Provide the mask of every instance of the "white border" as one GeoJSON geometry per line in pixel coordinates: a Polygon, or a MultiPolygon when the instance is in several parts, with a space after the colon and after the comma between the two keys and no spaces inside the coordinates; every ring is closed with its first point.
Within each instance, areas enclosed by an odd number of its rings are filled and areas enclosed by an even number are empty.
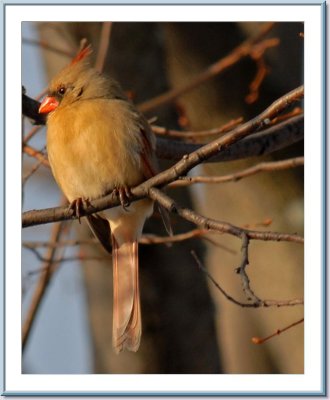
{"type": "Polygon", "coordinates": [[[318,392],[322,391],[321,382],[322,363],[321,344],[321,296],[316,294],[321,293],[321,247],[322,240],[321,209],[321,103],[321,6],[143,6],[47,6],[7,6],[6,11],[6,159],[6,206],[6,255],[6,356],[5,365],[6,369],[5,386],[6,392],[96,392],[179,392],[183,391],[196,392],[252,392],[256,393],[285,392],[318,392]],[[147,375],[21,375],[21,308],[20,295],[21,291],[19,275],[21,262],[19,248],[21,225],[20,209],[21,155],[20,119],[21,87],[20,77],[21,73],[21,21],[53,21],[64,20],[71,21],[75,19],[82,21],[220,21],[305,21],[305,81],[306,91],[305,104],[306,110],[305,129],[306,145],[305,192],[305,230],[306,234],[305,261],[305,295],[307,300],[305,311],[305,375],[239,375],[239,381],[237,375],[198,375],[193,378],[189,375],[155,375],[151,378],[147,375]]]}

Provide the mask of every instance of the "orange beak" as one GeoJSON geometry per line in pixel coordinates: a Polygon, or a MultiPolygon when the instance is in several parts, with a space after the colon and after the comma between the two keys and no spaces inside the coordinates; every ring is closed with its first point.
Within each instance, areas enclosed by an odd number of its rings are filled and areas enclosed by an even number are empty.
{"type": "Polygon", "coordinates": [[[58,107],[59,103],[55,98],[56,97],[48,96],[46,97],[45,97],[40,106],[38,112],[41,114],[46,114],[54,110],[58,107]]]}

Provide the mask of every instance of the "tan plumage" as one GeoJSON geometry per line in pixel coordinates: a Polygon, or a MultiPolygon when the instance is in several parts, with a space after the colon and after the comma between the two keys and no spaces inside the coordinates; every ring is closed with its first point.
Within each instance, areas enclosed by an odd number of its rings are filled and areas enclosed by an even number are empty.
{"type": "MultiPolygon", "coordinates": [[[[99,73],[89,65],[87,59],[89,51],[85,48],[71,64],[58,74],[52,81],[49,88],[49,94],[40,107],[40,112],[49,113],[47,123],[47,147],[50,164],[56,181],[70,202],[80,198],[91,200],[100,197],[114,189],[134,186],[155,174],[157,170],[154,152],[154,138],[146,120],[127,99],[116,82],[99,73]]],[[[153,203],[148,198],[132,203],[126,211],[123,207],[115,207],[99,214],[88,217],[88,222],[92,230],[108,251],[112,239],[113,259],[114,291],[113,326],[113,345],[117,353],[124,349],[135,351],[139,348],[141,332],[141,319],[138,274],[138,240],[141,235],[145,220],[153,213],[153,203]],[[111,229],[111,240],[109,225],[111,229]]]]}

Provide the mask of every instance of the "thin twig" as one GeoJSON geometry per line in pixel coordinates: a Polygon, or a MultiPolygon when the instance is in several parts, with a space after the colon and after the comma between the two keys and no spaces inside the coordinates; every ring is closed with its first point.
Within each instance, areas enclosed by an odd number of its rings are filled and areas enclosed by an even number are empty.
{"type": "Polygon", "coordinates": [[[264,338],[254,337],[250,340],[255,344],[262,344],[266,342],[268,340],[282,333],[303,322],[304,322],[304,318],[301,319],[291,324],[284,328],[276,330],[276,332],[264,338]]]}
{"type": "Polygon", "coordinates": [[[166,194],[155,188],[151,188],[149,191],[149,197],[159,203],[168,210],[193,223],[203,229],[211,229],[223,233],[230,234],[239,238],[242,238],[246,235],[249,239],[267,241],[284,241],[298,243],[302,244],[304,241],[303,237],[295,234],[251,230],[238,227],[229,223],[207,218],[190,209],[182,207],[166,194]]]}
{"type": "Polygon", "coordinates": [[[45,155],[31,146],[23,144],[23,153],[25,153],[30,156],[35,158],[40,161],[43,165],[49,168],[50,167],[48,159],[44,156],[45,155]]]}
{"type": "Polygon", "coordinates": [[[249,264],[248,250],[249,246],[249,239],[247,235],[243,233],[242,238],[242,245],[241,249],[242,253],[242,258],[241,265],[234,271],[240,276],[243,289],[248,301],[252,301],[255,305],[261,302],[260,298],[258,298],[252,290],[250,286],[250,281],[248,276],[246,272],[246,269],[249,264]]]}
{"type": "Polygon", "coordinates": [[[196,254],[192,249],[191,253],[195,260],[198,266],[205,274],[215,286],[226,298],[228,300],[232,302],[237,305],[244,307],[250,307],[253,306],[249,303],[243,303],[237,300],[228,294],[227,293],[215,280],[202,263],[196,254]]]}
{"type": "Polygon", "coordinates": [[[187,131],[168,129],[160,126],[152,125],[151,127],[154,133],[161,136],[188,139],[192,139],[215,136],[222,134],[231,130],[243,121],[242,117],[238,118],[230,121],[224,125],[220,127],[207,130],[199,131],[187,131]]]}
{"type": "Polygon", "coordinates": [[[75,239],[63,240],[55,242],[45,241],[26,241],[22,242],[22,246],[27,249],[48,248],[71,247],[75,246],[90,245],[94,246],[95,244],[100,243],[96,238],[91,238],[87,240],[77,240],[75,239]]]}
{"type": "MultiPolygon", "coordinates": [[[[228,161],[232,161],[244,158],[266,155],[289,146],[303,140],[304,136],[304,117],[300,115],[261,131],[253,134],[235,143],[228,147],[221,150],[218,154],[204,162],[210,163],[228,161]]],[[[191,143],[187,143],[182,141],[170,140],[164,138],[158,137],[156,151],[158,157],[163,159],[172,160],[179,160],[187,154],[191,153],[199,149],[201,145],[191,143]]]]}
{"type": "MultiPolygon", "coordinates": [[[[102,261],[109,258],[111,255],[107,253],[106,255],[102,256],[85,256],[79,255],[68,257],[61,257],[51,260],[53,266],[60,265],[58,264],[65,263],[79,261],[93,260],[94,261],[102,261]]],[[[51,261],[46,257],[42,256],[36,249],[30,248],[26,248],[29,250],[35,255],[38,260],[45,263],[49,263],[51,261]]],[[[47,267],[44,267],[29,273],[27,274],[29,275],[47,271],[47,267]]]]}
{"type": "Polygon", "coordinates": [[[211,233],[219,234],[216,232],[212,232],[212,230],[197,229],[193,229],[193,230],[180,234],[173,235],[169,236],[159,236],[147,234],[143,235],[138,243],[145,244],[168,244],[180,242],[188,240],[198,237],[209,242],[213,245],[222,249],[232,254],[236,254],[236,252],[228,247],[222,244],[217,242],[206,236],[211,233]]]}
{"type": "MultiPolygon", "coordinates": [[[[203,239],[208,241],[214,245],[221,248],[226,251],[232,254],[236,254],[235,251],[205,236],[211,234],[218,234],[218,232],[213,232],[212,230],[194,229],[193,230],[183,233],[170,236],[160,236],[152,234],[145,234],[140,238],[139,243],[144,245],[167,244],[175,243],[184,241],[199,237],[203,239]]],[[[26,241],[22,243],[23,247],[32,251],[38,248],[56,248],[61,247],[76,246],[89,245],[94,246],[101,243],[95,238],[91,238],[87,240],[68,240],[56,242],[42,241],[26,241]]]]}
{"type": "Polygon", "coordinates": [[[248,95],[244,98],[247,104],[252,104],[258,100],[259,96],[259,91],[260,87],[266,76],[268,71],[263,57],[259,58],[261,59],[256,60],[257,66],[257,72],[255,77],[249,86],[250,91],[248,95]]]}
{"type": "Polygon", "coordinates": [[[304,165],[304,156],[284,160],[267,162],[262,162],[256,165],[235,173],[222,176],[202,176],[184,177],[180,177],[179,180],[172,182],[168,187],[178,187],[187,186],[193,184],[201,183],[206,184],[214,184],[230,182],[236,182],[244,178],[249,177],[258,173],[263,172],[271,172],[293,168],[304,165]]]}
{"type": "Polygon", "coordinates": [[[39,167],[44,163],[40,160],[36,162],[32,167],[24,176],[22,179],[22,185],[25,185],[27,181],[39,168],[39,167]]]}
{"type": "Polygon", "coordinates": [[[172,101],[178,97],[191,90],[215,76],[219,74],[235,64],[241,59],[247,56],[252,52],[255,45],[270,32],[274,25],[274,23],[265,23],[261,28],[258,34],[247,40],[230,52],[226,57],[222,58],[210,66],[192,79],[192,80],[178,88],[175,88],[143,103],[139,105],[139,109],[143,112],[147,112],[172,101]]]}
{"type": "Polygon", "coordinates": [[[299,299],[285,300],[275,301],[277,300],[263,300],[260,302],[252,303],[254,302],[245,303],[238,300],[234,298],[226,292],[212,276],[201,262],[194,251],[190,251],[195,260],[198,266],[212,283],[222,294],[226,299],[239,306],[245,308],[278,307],[292,306],[303,305],[303,300],[299,299]]]}

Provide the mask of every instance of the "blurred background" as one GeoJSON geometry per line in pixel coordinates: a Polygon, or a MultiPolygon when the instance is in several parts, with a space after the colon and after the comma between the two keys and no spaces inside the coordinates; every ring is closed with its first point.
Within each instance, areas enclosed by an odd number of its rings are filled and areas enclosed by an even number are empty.
{"type": "MultiPolygon", "coordinates": [[[[207,279],[190,253],[193,249],[212,275],[231,296],[245,301],[240,281],[235,271],[241,262],[240,239],[227,235],[211,235],[216,244],[202,238],[196,238],[170,245],[140,245],[140,258],[143,331],[141,346],[137,353],[124,352],[117,356],[112,349],[112,276],[111,259],[98,244],[92,242],[88,227],[75,221],[66,223],[60,239],[73,244],[76,239],[87,244],[61,247],[57,253],[62,262],[56,264],[33,322],[23,353],[23,374],[149,373],[195,374],[200,373],[304,373],[304,332],[301,324],[261,345],[251,343],[252,336],[265,337],[303,317],[303,307],[246,309],[229,302],[207,279]]],[[[135,103],[140,104],[172,88],[179,87],[259,31],[261,23],[113,23],[110,27],[108,49],[103,70],[117,79],[135,103]]],[[[249,86],[258,72],[256,59],[247,56],[218,76],[189,91],[174,101],[145,113],[148,118],[157,118],[156,124],[169,128],[195,131],[218,127],[240,117],[247,120],[262,111],[274,100],[303,83],[303,23],[276,23],[268,37],[279,39],[279,44],[265,52],[266,74],[256,99],[248,100],[249,86]]],[[[208,217],[255,229],[303,234],[304,186],[302,167],[278,172],[263,173],[235,182],[212,185],[200,185],[167,191],[178,202],[208,217]],[[271,226],[262,226],[262,221],[271,221],[271,226]]],[[[80,40],[85,37],[93,46],[95,59],[104,29],[103,23],[27,23],[22,23],[22,83],[28,96],[38,98],[44,93],[48,82],[70,59],[79,47],[80,40]]],[[[248,271],[253,290],[262,299],[286,300],[303,297],[304,287],[303,246],[295,243],[251,241],[248,271]]],[[[22,325],[30,313],[31,303],[43,271],[47,248],[34,245],[49,241],[53,224],[22,229],[22,325]]],[[[62,198],[49,169],[25,153],[23,157],[23,211],[58,206],[62,198]]],[[[303,154],[303,142],[265,157],[199,166],[192,171],[192,175],[225,175],[265,160],[287,158],[303,154]]],[[[46,128],[41,128],[28,143],[33,147],[45,153],[46,128]]],[[[145,232],[160,235],[166,235],[156,212],[146,225],[145,232]]],[[[195,226],[172,215],[173,230],[176,234],[191,230],[195,226]]],[[[23,138],[34,128],[25,117],[23,121],[23,138]]],[[[162,169],[173,163],[161,161],[162,169]]]]}

